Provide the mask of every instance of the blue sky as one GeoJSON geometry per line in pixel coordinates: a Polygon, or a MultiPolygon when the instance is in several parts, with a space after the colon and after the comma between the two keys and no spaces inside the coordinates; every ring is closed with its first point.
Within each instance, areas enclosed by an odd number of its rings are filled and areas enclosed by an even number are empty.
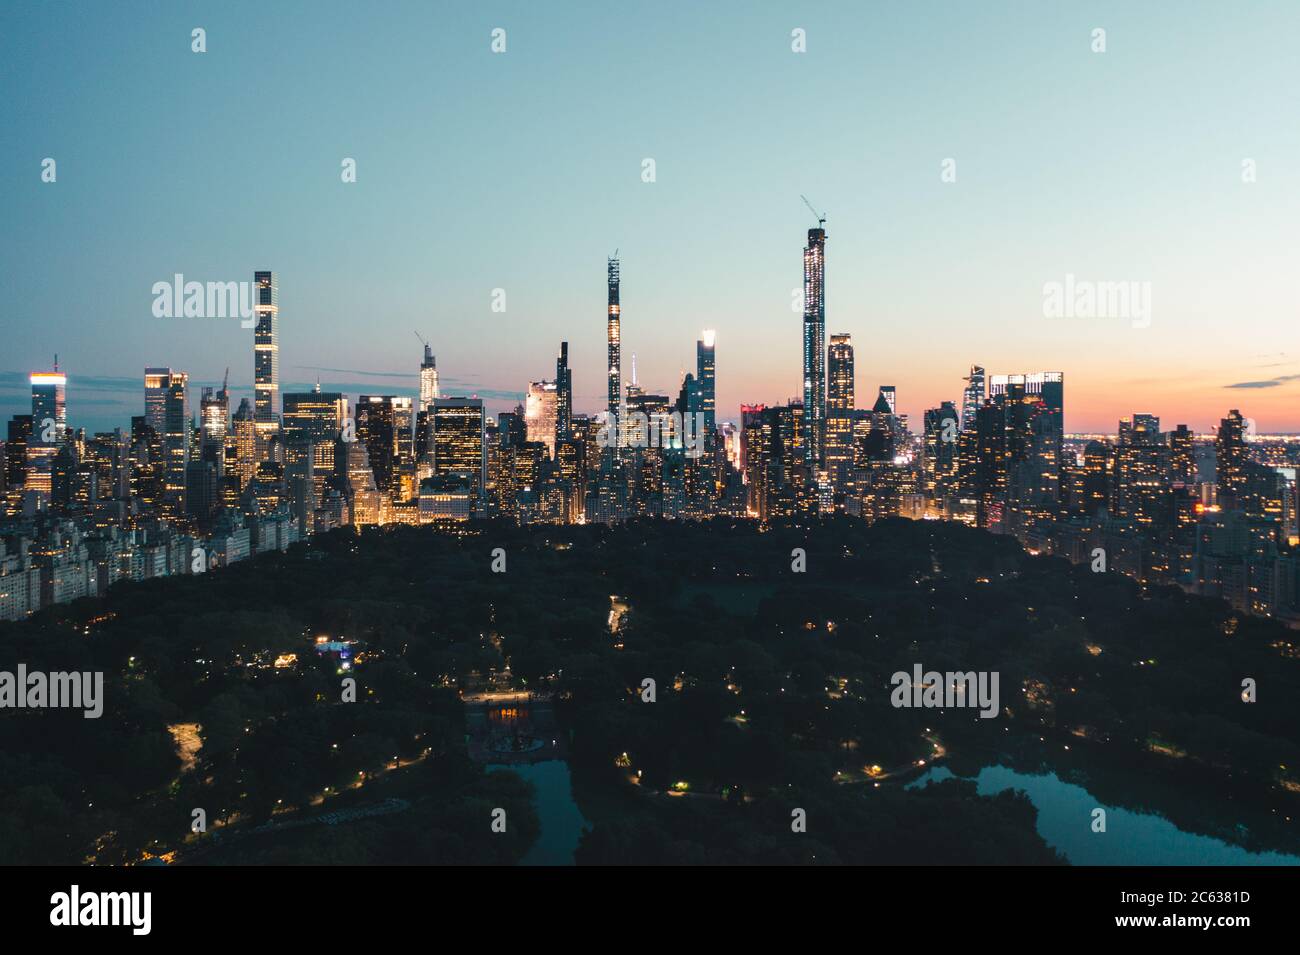
{"type": "Polygon", "coordinates": [[[643,385],[675,393],[701,328],[718,329],[719,418],[734,418],[740,401],[781,401],[800,391],[801,318],[790,308],[810,216],[800,193],[828,212],[827,331],[854,334],[860,406],[888,382],[910,415],[957,396],[969,363],[997,372],[1064,370],[1068,429],[1112,429],[1120,413],[1149,412],[1202,429],[1236,406],[1267,430],[1300,430],[1300,129],[1300,3],[516,3],[272,3],[7,3],[0,12],[2,277],[0,415],[30,410],[24,375],[61,355],[73,424],[106,429],[141,411],[143,367],[167,364],[211,384],[229,367],[236,390],[252,386],[252,334],[229,319],[155,319],[150,288],[178,272],[201,282],[249,279],[256,268],[277,270],[281,308],[281,376],[286,388],[316,380],[350,392],[412,392],[422,349],[412,330],[431,340],[448,391],[483,394],[500,410],[532,380],[552,376],[559,341],[569,340],[578,410],[598,410],[603,397],[605,256],[622,252],[625,373],[634,352],[643,385]],[[1152,321],[1044,318],[1042,285],[1065,277],[1151,283],[1152,321]],[[41,182],[42,158],[57,159],[57,183],[41,182]],[[340,182],[343,158],[357,160],[357,183],[340,182]],[[506,29],[507,53],[490,52],[493,28],[506,29]],[[207,53],[191,52],[192,28],[206,29],[207,53]],[[957,182],[940,181],[941,161],[956,159],[957,182]],[[806,30],[807,53],[791,52],[793,28],[806,30]],[[1090,50],[1093,28],[1106,29],[1106,53],[1090,50]],[[494,288],[506,290],[506,312],[490,310],[494,288]],[[656,160],[656,182],[640,178],[645,157],[656,160]],[[1256,163],[1257,182],[1241,182],[1245,158],[1256,163]]]}

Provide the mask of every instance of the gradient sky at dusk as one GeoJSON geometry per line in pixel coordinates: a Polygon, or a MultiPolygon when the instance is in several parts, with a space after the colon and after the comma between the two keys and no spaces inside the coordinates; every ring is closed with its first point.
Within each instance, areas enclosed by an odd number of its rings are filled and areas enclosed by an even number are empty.
{"type": "Polygon", "coordinates": [[[432,341],[446,393],[479,393],[500,411],[533,380],[553,377],[558,342],[569,340],[577,411],[603,408],[606,255],[621,249],[625,381],[634,352],[642,385],[675,395],[701,328],[717,328],[719,420],[734,419],[740,402],[776,402],[800,393],[801,317],[790,308],[810,216],[799,194],[827,211],[827,331],[854,335],[859,406],[870,406],[880,383],[894,384],[915,428],[924,408],[958,398],[966,367],[1066,373],[1066,430],[1107,430],[1135,410],[1204,430],[1235,406],[1265,430],[1300,430],[1300,4],[1272,3],[787,3],[272,3],[6,3],[0,11],[3,345],[0,349],[0,415],[31,411],[25,374],[61,357],[72,425],[106,429],[142,412],[142,368],[166,364],[214,384],[228,365],[237,395],[252,393],[252,333],[233,320],[153,318],[151,286],[179,272],[196,281],[250,280],[256,268],[278,272],[283,389],[317,380],[350,393],[413,393],[421,351],[414,329],[432,341]],[[1151,327],[1119,319],[1045,319],[1041,288],[1070,274],[1086,280],[1151,282],[1151,327]],[[206,28],[208,53],[191,53],[191,28],[206,28]],[[507,29],[508,53],[490,52],[492,28],[507,29]],[[342,158],[357,159],[358,183],[340,182],[342,158]],[[58,183],[41,183],[42,158],[57,159],[58,183]],[[1107,53],[1090,51],[1092,28],[1107,29],[1107,53]],[[793,28],[807,30],[807,53],[790,52],[793,28]],[[940,182],[940,162],[956,158],[957,182],[940,182]],[[656,159],[657,182],[641,182],[642,158],[656,159]],[[1258,182],[1242,184],[1242,159],[1256,161],[1258,182]],[[507,312],[491,312],[492,289],[506,289],[507,312]]]}

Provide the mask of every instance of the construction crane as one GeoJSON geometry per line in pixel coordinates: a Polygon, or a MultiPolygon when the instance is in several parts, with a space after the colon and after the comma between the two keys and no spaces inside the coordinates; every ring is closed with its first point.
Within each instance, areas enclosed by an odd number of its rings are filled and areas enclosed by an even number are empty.
{"type": "Polygon", "coordinates": [[[422,344],[427,348],[429,347],[429,343],[423,338],[418,331],[414,332],[422,344]]]}
{"type": "Polygon", "coordinates": [[[813,206],[806,196],[801,194],[801,198],[812,213],[818,218],[819,228],[823,227],[826,220],[826,215],[823,213],[819,213],[813,206]]]}
{"type": "Polygon", "coordinates": [[[220,394],[224,395],[227,393],[228,383],[229,367],[227,365],[223,379],[223,383],[220,394]]]}

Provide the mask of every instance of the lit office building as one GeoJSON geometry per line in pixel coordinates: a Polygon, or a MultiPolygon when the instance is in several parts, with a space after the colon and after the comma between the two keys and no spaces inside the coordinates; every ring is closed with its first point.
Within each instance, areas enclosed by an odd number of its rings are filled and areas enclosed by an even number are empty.
{"type": "Polygon", "coordinates": [[[25,483],[27,468],[27,446],[33,430],[33,417],[29,415],[14,415],[7,424],[6,440],[4,446],[5,486],[7,490],[21,490],[25,483]]]}
{"type": "Polygon", "coordinates": [[[33,372],[30,377],[32,410],[32,429],[26,444],[26,478],[25,489],[39,491],[48,496],[52,494],[54,459],[66,437],[66,376],[59,372],[56,359],[54,372],[33,372]]]}
{"type": "Polygon", "coordinates": [[[217,463],[219,474],[224,468],[224,451],[229,430],[229,399],[226,381],[222,386],[218,391],[211,387],[204,387],[201,394],[200,413],[200,457],[217,463]]]}
{"type": "Polygon", "coordinates": [[[1170,483],[1191,486],[1197,483],[1198,470],[1195,458],[1194,436],[1186,424],[1181,424],[1168,434],[1168,442],[1170,450],[1170,483]]]}
{"type": "Polygon", "coordinates": [[[771,422],[764,404],[741,405],[741,441],[740,466],[746,486],[746,509],[749,516],[761,520],[767,520],[767,478],[771,461],[773,439],[771,422]]]}
{"type": "Polygon", "coordinates": [[[1215,446],[1216,462],[1216,483],[1219,503],[1226,508],[1237,508],[1247,483],[1246,465],[1248,457],[1245,441],[1246,427],[1245,420],[1239,410],[1233,409],[1221,420],[1217,433],[1215,446]]]}
{"type": "Polygon", "coordinates": [[[167,368],[145,368],[145,421],[156,434],[160,452],[161,508],[172,517],[180,517],[185,511],[186,474],[189,461],[189,436],[190,420],[187,395],[188,374],[167,368]]]}
{"type": "Polygon", "coordinates": [[[229,451],[233,450],[234,461],[233,472],[238,479],[238,485],[240,489],[248,485],[256,471],[259,445],[252,405],[248,398],[243,398],[232,419],[232,432],[231,439],[228,443],[228,463],[229,451]]]}
{"type": "Polygon", "coordinates": [[[552,381],[530,382],[527,390],[525,409],[526,441],[545,444],[548,457],[554,458],[557,427],[557,383],[552,381]]]}
{"type": "Polygon", "coordinates": [[[283,435],[285,450],[285,472],[291,498],[299,510],[300,525],[306,532],[312,528],[314,512],[323,500],[326,482],[336,471],[335,453],[336,443],[347,415],[347,402],[345,396],[336,392],[320,392],[319,385],[311,393],[286,393],[283,397],[283,435]]]}
{"type": "Polygon", "coordinates": [[[361,395],[356,404],[356,440],[365,444],[377,489],[392,502],[412,500],[416,495],[414,456],[413,403],[411,398],[388,395],[380,396],[361,395]]]}
{"type": "Polygon", "coordinates": [[[482,400],[477,398],[451,397],[435,399],[433,413],[434,476],[463,475],[467,477],[477,499],[484,489],[484,434],[485,420],[482,400]]]}
{"type": "Polygon", "coordinates": [[[923,423],[924,435],[923,491],[930,500],[940,499],[955,491],[958,463],[959,412],[952,402],[944,401],[939,408],[926,410],[923,423]]]}
{"type": "Polygon", "coordinates": [[[826,469],[836,491],[843,492],[851,482],[853,458],[853,421],[855,406],[855,381],[854,350],[850,334],[833,334],[830,340],[827,363],[827,397],[825,449],[826,469]]]}

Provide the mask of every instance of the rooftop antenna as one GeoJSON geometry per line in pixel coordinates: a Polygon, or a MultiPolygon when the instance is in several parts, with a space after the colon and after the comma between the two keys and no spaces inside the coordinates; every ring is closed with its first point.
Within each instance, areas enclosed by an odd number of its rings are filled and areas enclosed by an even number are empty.
{"type": "Polygon", "coordinates": [[[801,198],[812,213],[818,218],[819,228],[823,227],[826,220],[826,215],[817,211],[805,195],[801,194],[801,198]]]}

